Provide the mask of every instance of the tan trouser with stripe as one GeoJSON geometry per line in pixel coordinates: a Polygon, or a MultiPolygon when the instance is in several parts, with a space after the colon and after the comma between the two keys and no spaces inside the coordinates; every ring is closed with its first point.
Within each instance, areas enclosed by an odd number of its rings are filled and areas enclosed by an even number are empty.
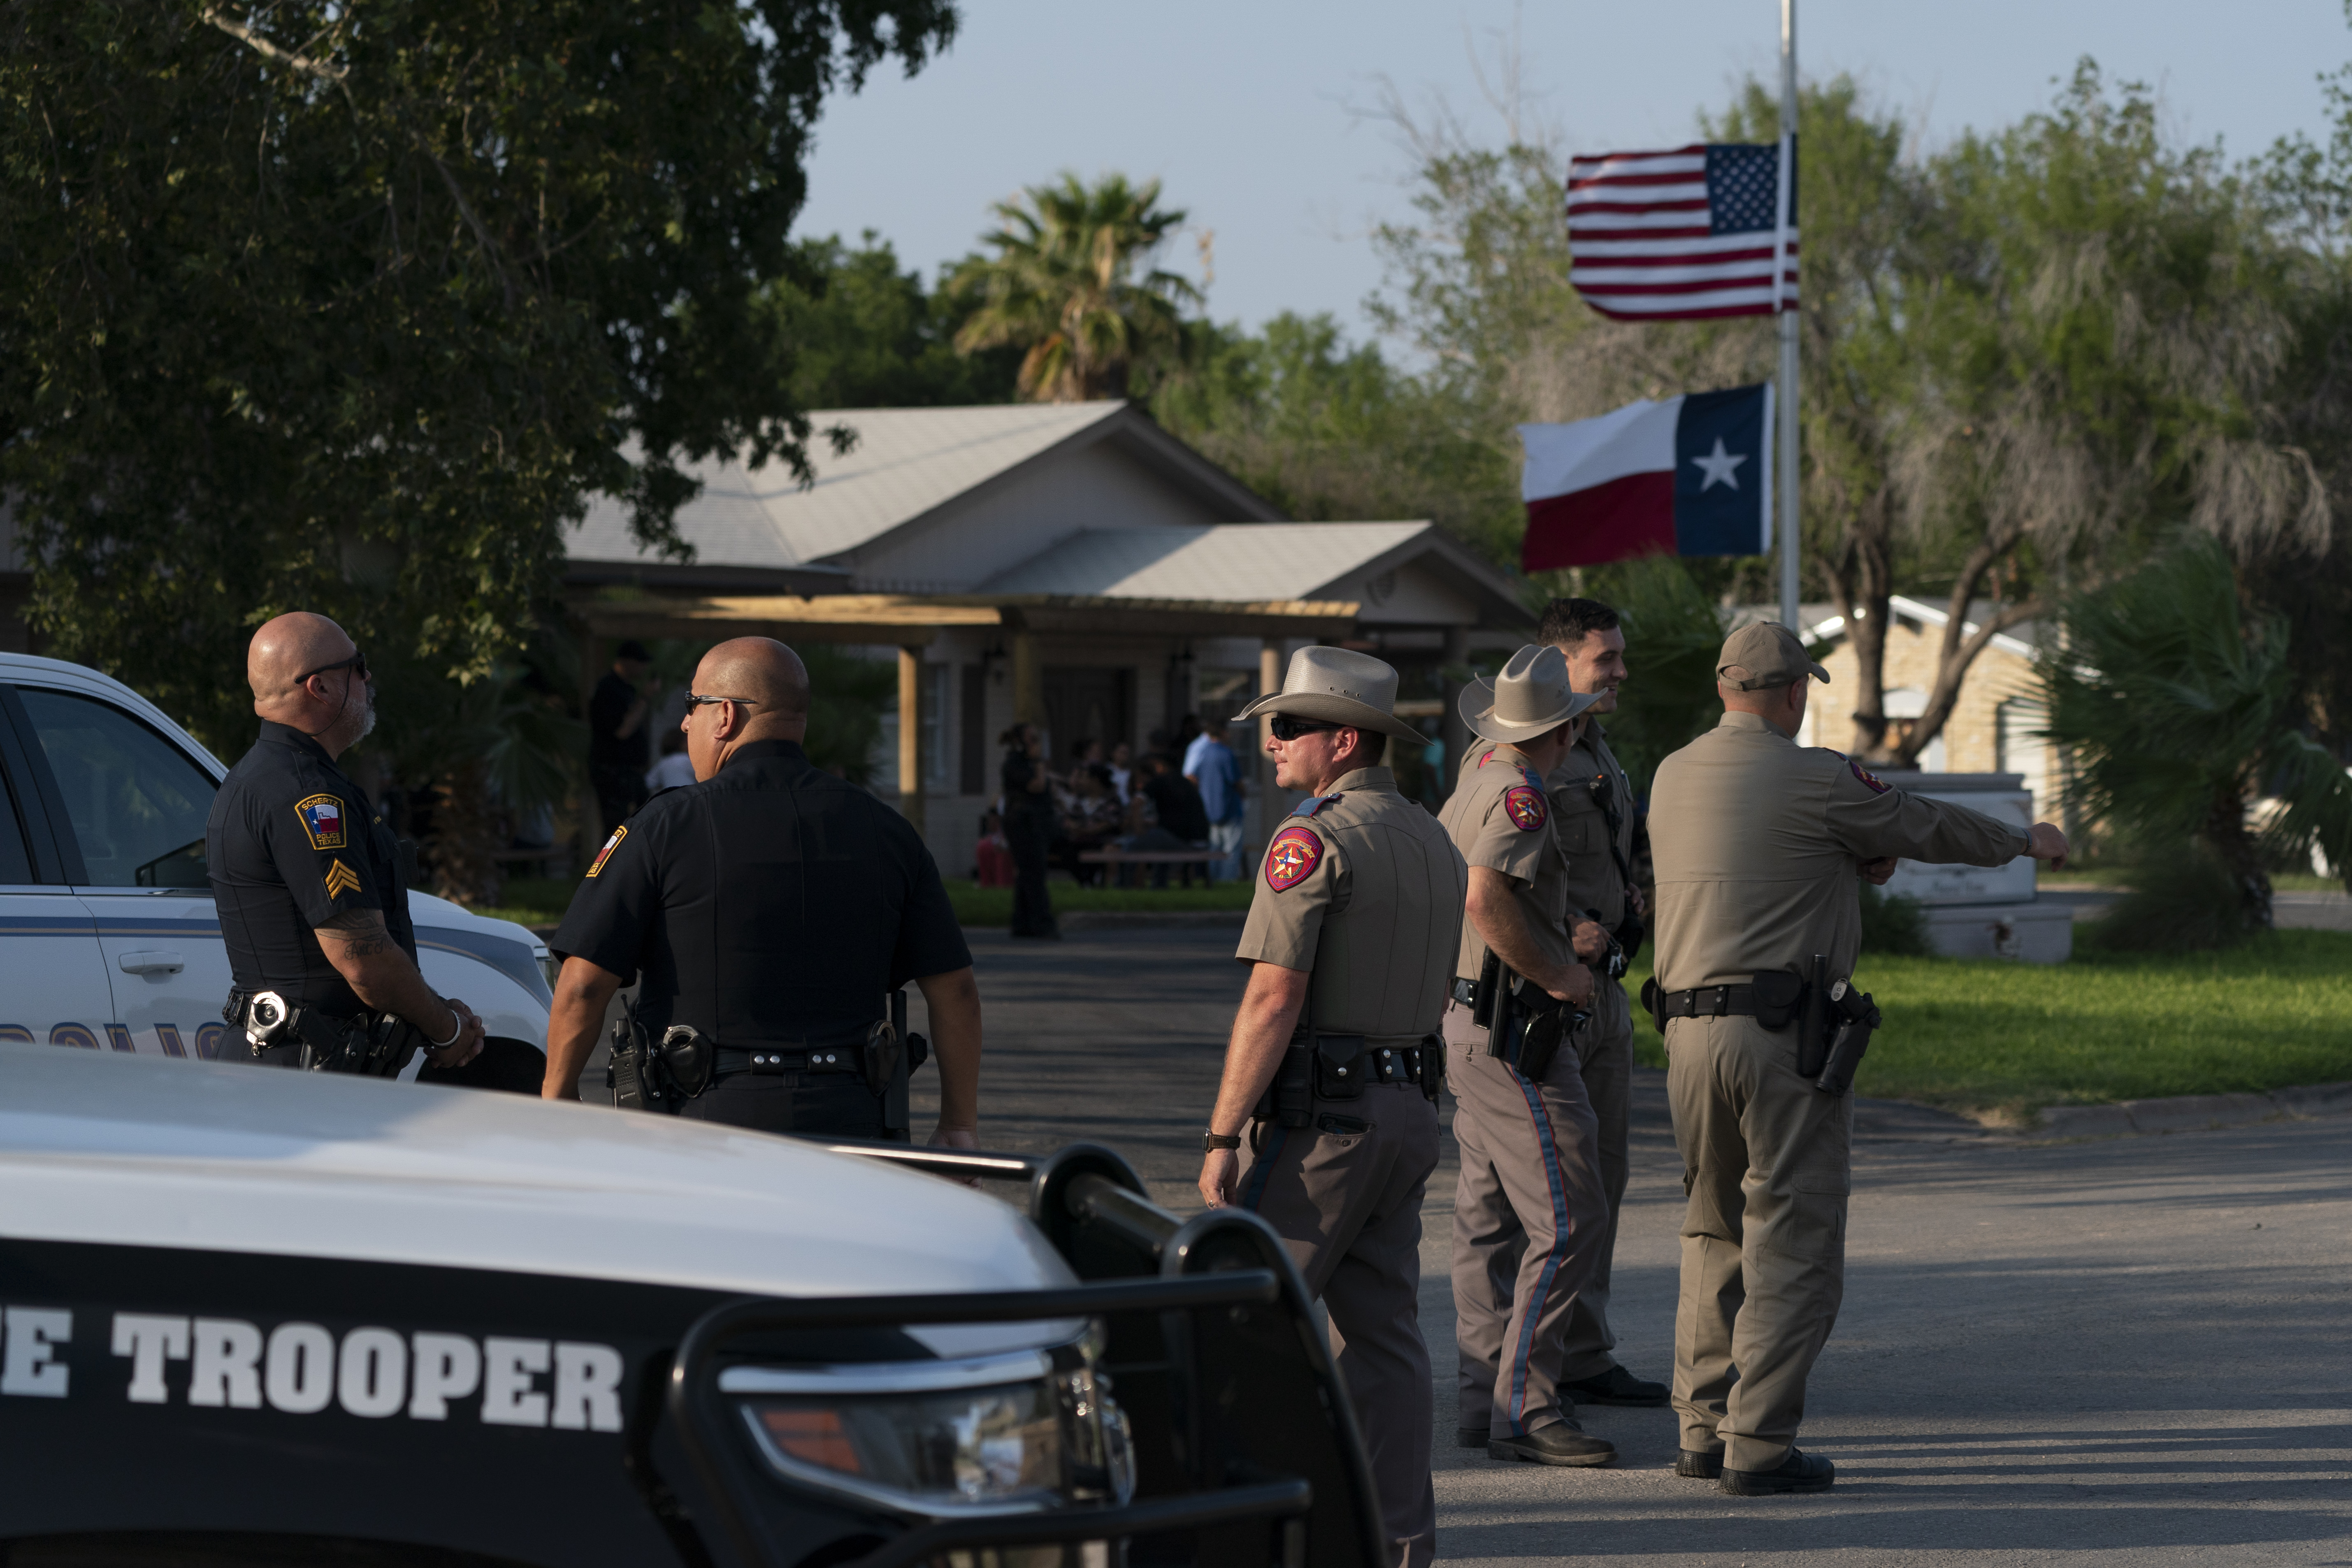
{"type": "Polygon", "coordinates": [[[1563,1337],[1575,1302],[1590,1283],[1606,1226],[1607,1209],[1595,1155],[1598,1133],[1574,1050],[1564,1044],[1542,1080],[1532,1083],[1485,1052],[1485,1033],[1470,1025],[1470,1008],[1451,1002],[1443,1027],[1447,1047],[1448,1088],[1458,1103],[1453,1126],[1460,1154],[1452,1252],[1460,1398],[1458,1426],[1503,1436],[1532,1432],[1571,1415],[1574,1403],[1559,1396],[1563,1337]]]}
{"type": "Polygon", "coordinates": [[[1768,1031],[1751,1016],[1668,1020],[1669,1098],[1689,1196],[1684,1226],[1674,1390],[1686,1450],[1724,1449],[1727,1467],[1745,1470],[1772,1469],[1794,1442],[1803,1412],[1806,1379],[1830,1332],[1842,1300],[1853,1097],[1823,1095],[1795,1071],[1798,1028],[1768,1031]]]}
{"type": "Polygon", "coordinates": [[[1419,1255],[1423,1193],[1440,1155],[1437,1110],[1416,1083],[1369,1084],[1357,1100],[1313,1101],[1314,1125],[1287,1129],[1262,1121],[1252,1126],[1254,1160],[1240,1183],[1239,1201],[1271,1224],[1297,1264],[1308,1290],[1327,1306],[1332,1353],[1360,1423],[1396,1568],[1426,1568],[1433,1557],[1435,1531],[1431,1452],[1433,1395],[1428,1349],[1418,1325],[1419,1255]]]}
{"type": "Polygon", "coordinates": [[[1628,998],[1621,984],[1597,977],[1592,1020],[1577,1037],[1580,1074],[1597,1126],[1597,1167],[1607,1206],[1607,1221],[1596,1247],[1597,1259],[1591,1278],[1574,1300],[1563,1337],[1561,1376],[1568,1383],[1600,1376],[1615,1364],[1615,1337],[1608,1319],[1612,1269],[1622,1203],[1629,1180],[1630,1109],[1633,1024],[1628,998]]]}

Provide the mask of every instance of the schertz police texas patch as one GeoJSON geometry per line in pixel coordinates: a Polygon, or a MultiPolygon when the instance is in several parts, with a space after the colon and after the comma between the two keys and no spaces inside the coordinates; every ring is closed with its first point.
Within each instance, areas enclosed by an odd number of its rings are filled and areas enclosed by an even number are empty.
{"type": "Polygon", "coordinates": [[[593,879],[598,875],[616,848],[628,834],[628,828],[625,826],[615,828],[585,874],[587,878],[593,879]]]}
{"type": "Polygon", "coordinates": [[[1504,809],[1516,827],[1523,831],[1533,831],[1542,828],[1548,818],[1548,805],[1542,790],[1528,784],[1510,786],[1503,797],[1504,809]]]}
{"type": "Polygon", "coordinates": [[[348,847],[341,799],[331,794],[310,795],[297,803],[295,809],[312,849],[319,851],[340,849],[348,847]]]}
{"type": "Polygon", "coordinates": [[[1269,846],[1265,865],[1266,885],[1279,893],[1299,883],[1317,867],[1324,852],[1322,842],[1315,833],[1302,826],[1292,826],[1278,832],[1269,846]]]}
{"type": "Polygon", "coordinates": [[[1848,765],[1856,779],[1874,793],[1881,794],[1887,793],[1892,787],[1862,766],[1859,763],[1849,759],[1848,765]]]}

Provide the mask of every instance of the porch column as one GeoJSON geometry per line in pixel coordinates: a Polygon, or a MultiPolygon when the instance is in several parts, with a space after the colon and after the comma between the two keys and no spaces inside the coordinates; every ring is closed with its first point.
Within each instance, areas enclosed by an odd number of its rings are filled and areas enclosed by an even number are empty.
{"type": "Polygon", "coordinates": [[[915,824],[919,833],[924,829],[920,746],[922,654],[918,647],[901,646],[898,657],[898,805],[903,815],[915,824]]]}
{"type": "Polygon", "coordinates": [[[1045,726],[1046,716],[1042,689],[1042,672],[1038,664],[1034,634],[1025,627],[1013,629],[1011,638],[1011,649],[1015,719],[1019,721],[1037,725],[1041,730],[1045,726]]]}

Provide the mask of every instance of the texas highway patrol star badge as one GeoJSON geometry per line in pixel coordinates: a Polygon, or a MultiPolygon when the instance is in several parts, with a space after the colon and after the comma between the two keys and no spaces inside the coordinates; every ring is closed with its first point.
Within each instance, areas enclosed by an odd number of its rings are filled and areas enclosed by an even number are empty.
{"type": "Polygon", "coordinates": [[[1277,891],[1286,890],[1305,879],[1320,861],[1324,845],[1316,834],[1305,827],[1295,826],[1283,828],[1270,843],[1264,868],[1267,886],[1277,891]]]}
{"type": "Polygon", "coordinates": [[[1548,806],[1543,792],[1530,785],[1518,784],[1507,789],[1503,799],[1504,808],[1514,825],[1522,831],[1534,831],[1543,826],[1548,818],[1548,806]]]}

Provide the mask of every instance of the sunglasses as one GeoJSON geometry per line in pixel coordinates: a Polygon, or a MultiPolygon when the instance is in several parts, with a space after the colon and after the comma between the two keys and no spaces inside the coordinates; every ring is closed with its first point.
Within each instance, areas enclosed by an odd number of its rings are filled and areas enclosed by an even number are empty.
{"type": "Polygon", "coordinates": [[[298,687],[307,684],[308,680],[317,676],[350,668],[358,679],[364,680],[371,679],[364,653],[356,652],[343,660],[320,667],[303,675],[296,683],[298,687]]]}
{"type": "Polygon", "coordinates": [[[1313,733],[1332,731],[1343,727],[1333,723],[1297,718],[1287,714],[1276,714],[1270,719],[1269,729],[1275,738],[1285,742],[1293,742],[1313,733]]]}
{"type": "Polygon", "coordinates": [[[700,707],[730,702],[744,706],[757,706],[757,700],[735,697],[698,695],[689,691],[685,699],[686,706],[690,710],[700,707]]]}

